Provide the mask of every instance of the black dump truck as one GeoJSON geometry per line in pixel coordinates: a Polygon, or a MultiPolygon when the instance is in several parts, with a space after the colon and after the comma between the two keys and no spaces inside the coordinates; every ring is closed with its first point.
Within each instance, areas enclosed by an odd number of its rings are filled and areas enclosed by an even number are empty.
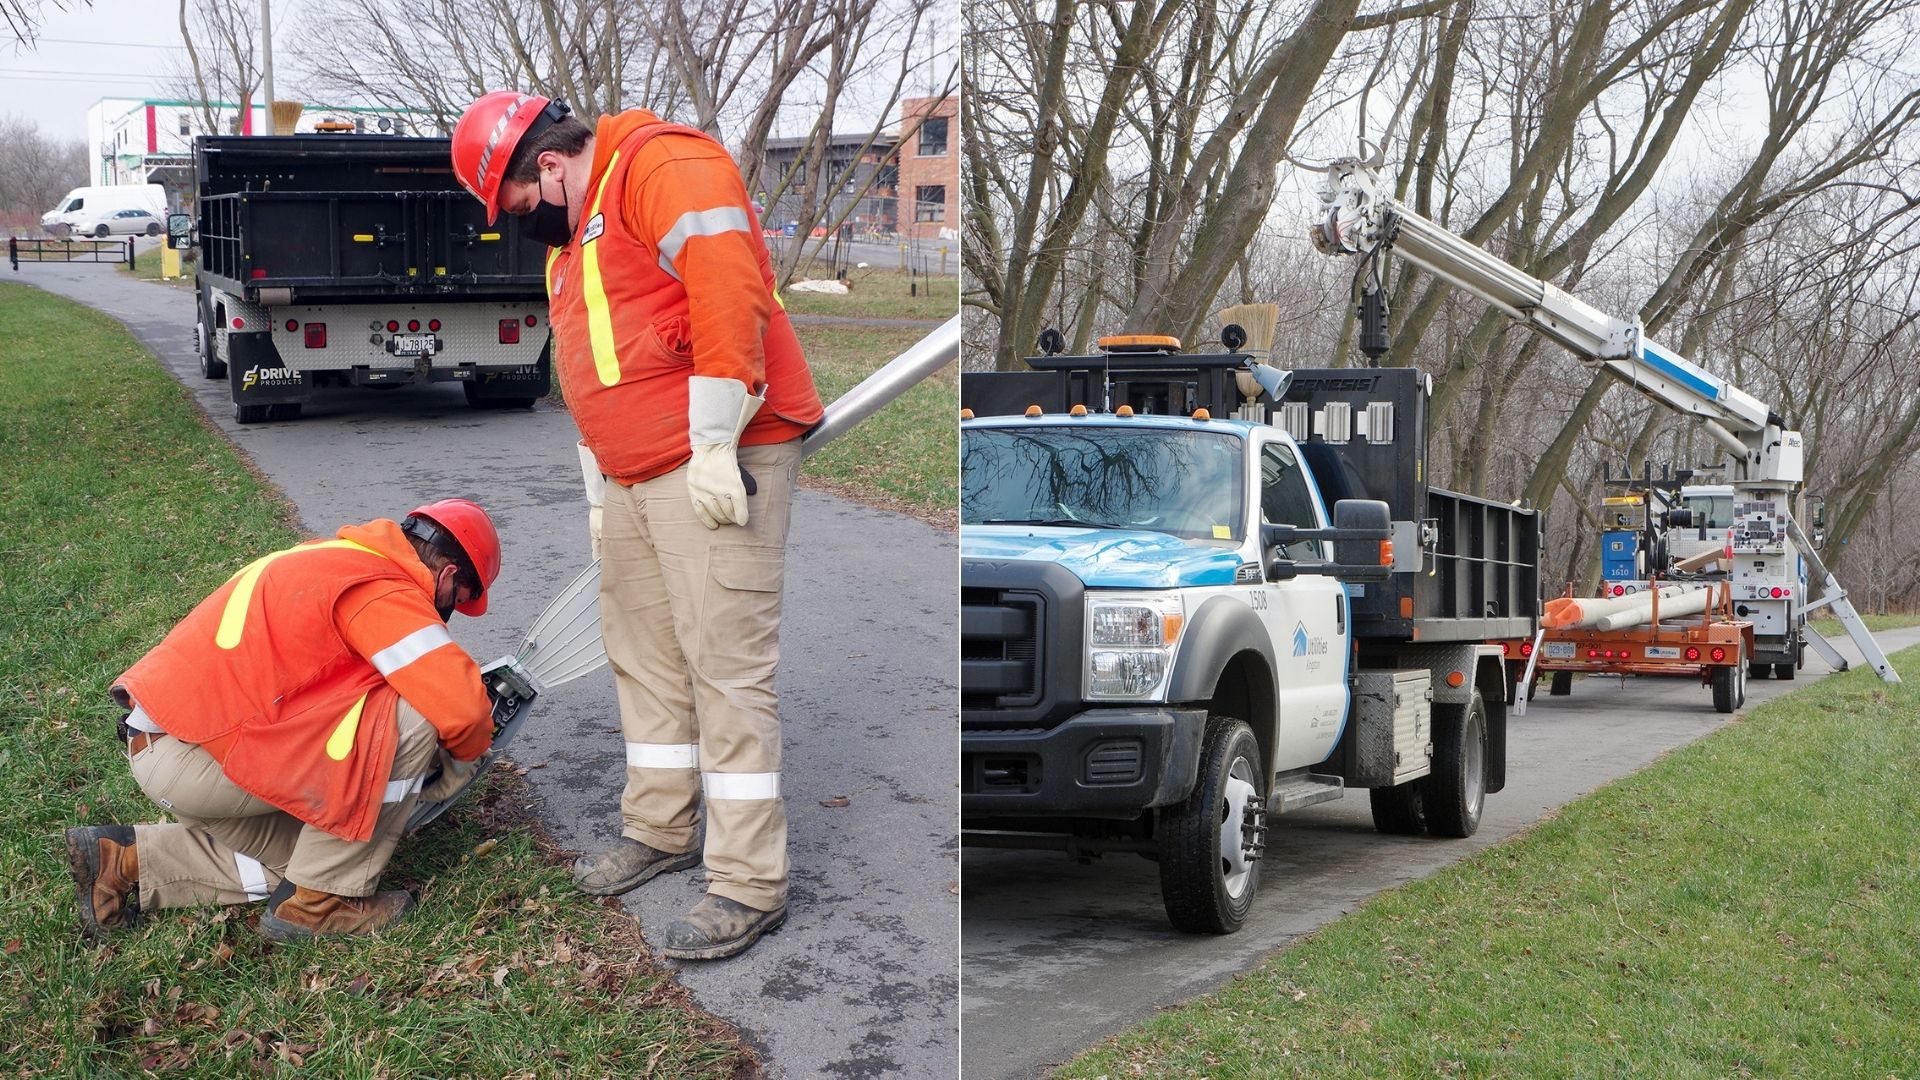
{"type": "Polygon", "coordinates": [[[527,407],[548,391],[551,382],[543,246],[521,238],[510,215],[489,227],[481,203],[455,184],[446,138],[317,133],[285,136],[201,136],[194,143],[198,246],[196,343],[204,376],[228,381],[238,423],[295,418],[318,389],[458,382],[475,408],[527,407]]]}
{"type": "Polygon", "coordinates": [[[1433,487],[1426,482],[1428,377],[1414,368],[1294,370],[1290,382],[1258,383],[1246,354],[1183,354],[1173,345],[1114,343],[1101,355],[1034,357],[1029,372],[963,375],[961,518],[962,840],[971,846],[1055,848],[1086,859],[1108,851],[1133,851],[1158,860],[1165,909],[1177,928],[1222,934],[1238,928],[1251,908],[1273,817],[1365,787],[1380,831],[1465,838],[1478,829],[1484,798],[1505,785],[1508,687],[1500,640],[1531,638],[1539,623],[1539,513],[1433,487]]]}

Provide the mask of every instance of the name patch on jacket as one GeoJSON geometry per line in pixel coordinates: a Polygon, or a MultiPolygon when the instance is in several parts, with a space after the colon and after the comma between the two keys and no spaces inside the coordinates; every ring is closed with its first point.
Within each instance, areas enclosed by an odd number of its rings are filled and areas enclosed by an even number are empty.
{"type": "Polygon", "coordinates": [[[604,232],[604,214],[595,214],[588,222],[582,236],[581,245],[592,242],[604,232]]]}

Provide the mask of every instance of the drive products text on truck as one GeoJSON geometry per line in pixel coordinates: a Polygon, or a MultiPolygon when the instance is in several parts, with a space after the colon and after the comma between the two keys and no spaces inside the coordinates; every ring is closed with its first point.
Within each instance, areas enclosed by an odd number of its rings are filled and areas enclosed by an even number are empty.
{"type": "Polygon", "coordinates": [[[228,379],[239,423],[292,418],[318,388],[389,387],[428,382],[459,382],[475,407],[527,407],[550,389],[543,246],[522,239],[513,220],[487,226],[482,208],[452,181],[448,139],[376,135],[314,134],[264,137],[203,136],[194,140],[199,250],[197,347],[204,376],[228,379]]]}
{"type": "Polygon", "coordinates": [[[1034,357],[1032,372],[963,375],[962,444],[962,807],[964,840],[971,845],[1058,848],[1083,856],[1129,850],[1157,859],[1165,908],[1178,928],[1215,933],[1237,930],[1252,905],[1270,817],[1365,787],[1381,831],[1467,837],[1477,829],[1485,796],[1505,785],[1506,676],[1498,639],[1532,637],[1538,621],[1539,514],[1425,485],[1427,377],[1415,369],[1296,370],[1288,386],[1246,391],[1246,354],[1184,355],[1168,340],[1112,343],[1103,355],[1034,357]]]}

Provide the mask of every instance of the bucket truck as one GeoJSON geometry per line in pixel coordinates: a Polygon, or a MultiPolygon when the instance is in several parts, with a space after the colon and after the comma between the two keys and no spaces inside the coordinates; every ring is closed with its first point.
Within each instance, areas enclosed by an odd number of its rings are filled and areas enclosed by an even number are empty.
{"type": "Polygon", "coordinates": [[[1886,682],[1901,681],[1791,512],[1793,490],[1803,481],[1804,451],[1801,434],[1765,403],[1647,336],[1639,320],[1617,318],[1505,262],[1399,203],[1380,180],[1380,159],[1339,159],[1328,167],[1319,218],[1309,231],[1316,248],[1331,256],[1358,256],[1362,264],[1361,345],[1373,356],[1385,351],[1384,259],[1391,252],[1475,296],[1568,349],[1584,365],[1606,371],[1659,404],[1695,418],[1729,455],[1728,479],[1733,498],[1728,590],[1732,615],[1752,624],[1752,664],[1771,662],[1777,671],[1797,665],[1801,637],[1839,671],[1849,665],[1831,644],[1802,623],[1811,612],[1829,606],[1866,659],[1886,682]],[[1801,587],[1802,561],[1816,599],[1801,587]]]}

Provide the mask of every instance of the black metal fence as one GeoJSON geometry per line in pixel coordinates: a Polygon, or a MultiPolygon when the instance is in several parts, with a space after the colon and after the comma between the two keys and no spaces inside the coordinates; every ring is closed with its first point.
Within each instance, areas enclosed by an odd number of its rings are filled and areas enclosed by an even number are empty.
{"type": "Polygon", "coordinates": [[[123,240],[21,238],[11,236],[8,240],[8,258],[13,270],[18,271],[21,262],[69,262],[124,263],[131,271],[135,266],[135,245],[132,237],[123,240]]]}

